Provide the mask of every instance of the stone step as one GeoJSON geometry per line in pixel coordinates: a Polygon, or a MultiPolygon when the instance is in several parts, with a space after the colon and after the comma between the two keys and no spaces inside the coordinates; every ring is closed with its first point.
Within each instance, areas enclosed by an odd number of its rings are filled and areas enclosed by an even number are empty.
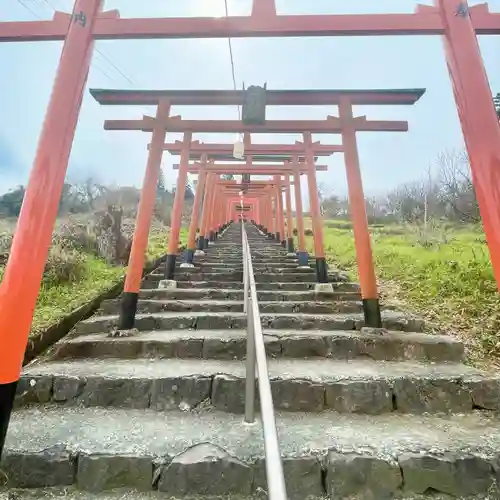
{"type": "MultiPolygon", "coordinates": [[[[244,284],[240,281],[177,281],[177,289],[211,289],[215,288],[230,289],[242,289],[244,284]]],[[[303,283],[305,282],[269,283],[256,283],[257,290],[263,290],[304,291],[313,291],[317,283],[313,282],[303,283]]],[[[338,282],[333,284],[335,291],[342,291],[359,292],[360,288],[357,283],[348,283],[338,282]]],[[[160,281],[156,280],[150,280],[146,278],[141,283],[141,288],[146,288],[157,287],[160,281]]]]}
{"type": "MultiPolygon", "coordinates": [[[[212,300],[220,300],[239,301],[243,300],[243,290],[225,289],[184,289],[180,288],[172,289],[165,289],[154,288],[150,289],[141,289],[140,294],[140,299],[199,300],[205,299],[212,300]]],[[[303,301],[307,302],[314,301],[358,301],[362,299],[358,291],[351,292],[317,293],[313,291],[302,291],[272,290],[270,291],[257,291],[258,301],[303,301]]]]}
{"type": "MultiPolygon", "coordinates": [[[[177,289],[186,290],[193,290],[197,289],[202,290],[223,288],[221,289],[242,290],[243,288],[243,283],[240,281],[225,281],[221,282],[213,281],[200,281],[196,282],[188,281],[178,281],[176,285],[177,289]]],[[[150,280],[144,279],[141,283],[141,289],[149,289],[158,286],[159,281],[154,280],[150,280]]]]}
{"type": "MultiPolygon", "coordinates": [[[[200,312],[204,311],[209,312],[243,312],[243,301],[215,300],[171,300],[141,299],[138,304],[137,312],[142,314],[164,312],[200,312]]],[[[335,302],[331,301],[327,302],[279,301],[259,302],[259,309],[261,314],[272,313],[295,313],[320,314],[343,313],[358,313],[363,311],[362,303],[358,301],[335,302]]],[[[121,307],[121,299],[111,299],[103,302],[97,314],[106,315],[119,314],[121,307]]]]}
{"type": "MultiPolygon", "coordinates": [[[[246,328],[246,313],[171,312],[160,312],[162,313],[136,314],[135,326],[139,331],[158,330],[195,329],[239,329],[246,328]]],[[[264,328],[279,329],[318,330],[358,330],[364,326],[363,314],[314,314],[296,313],[292,314],[268,313],[261,315],[261,323],[264,328]]],[[[383,327],[392,330],[417,332],[422,330],[424,323],[421,319],[410,317],[394,311],[382,311],[382,319],[383,327]]],[[[97,315],[77,324],[74,329],[75,334],[103,333],[110,332],[116,329],[118,322],[118,315],[111,315],[101,316],[97,315]]]]}
{"type": "MultiPolygon", "coordinates": [[[[278,282],[285,283],[289,282],[312,283],[317,283],[316,275],[313,269],[309,270],[300,270],[297,272],[285,272],[281,273],[271,272],[254,273],[256,283],[271,283],[278,282]]],[[[200,272],[195,270],[194,272],[177,272],[174,279],[179,282],[184,281],[196,282],[203,281],[219,282],[232,281],[243,281],[243,271],[209,272],[200,272]]],[[[145,277],[143,281],[148,282],[158,282],[165,279],[164,274],[152,273],[145,277]]],[[[329,280],[333,282],[344,281],[338,273],[329,273],[329,280]]]]}
{"type": "MultiPolygon", "coordinates": [[[[307,360],[281,358],[267,360],[275,408],[282,410],[304,412],[319,412],[330,410],[346,413],[382,414],[387,412],[418,413],[453,412],[458,413],[470,412],[475,408],[500,410],[500,377],[492,376],[460,363],[421,363],[410,361],[389,362],[364,359],[346,360],[317,359],[307,360]]],[[[33,403],[54,403],[67,405],[133,408],[149,408],[161,411],[195,408],[202,404],[225,412],[240,413],[244,411],[245,385],[245,362],[232,360],[172,359],[95,359],[53,361],[34,364],[24,369],[18,389],[18,405],[33,403]]]]}
{"type": "MultiPolygon", "coordinates": [[[[7,440],[3,467],[10,486],[39,487],[76,485],[80,490],[101,491],[121,487],[142,491],[158,489],[161,497],[216,496],[250,495],[266,489],[262,430],[259,420],[253,425],[245,424],[241,416],[209,411],[163,413],[148,410],[49,407],[25,409],[14,413],[7,440]]],[[[309,496],[339,500],[362,499],[416,498],[419,494],[428,493],[423,498],[437,499],[440,492],[454,497],[497,498],[498,455],[500,451],[500,422],[486,411],[457,416],[393,414],[373,416],[326,412],[321,414],[278,413],[276,419],[289,499],[300,500],[309,496]]],[[[130,497],[117,492],[101,493],[97,497],[64,491],[76,500],[141,500],[140,492],[130,497]]]]}
{"type": "MultiPolygon", "coordinates": [[[[395,361],[412,360],[439,362],[461,362],[464,355],[463,345],[449,336],[390,331],[376,332],[365,328],[360,331],[326,331],[264,330],[264,341],[268,356],[275,358],[296,358],[300,359],[315,358],[347,359],[366,358],[377,360],[395,361]]],[[[88,358],[156,358],[245,359],[247,350],[246,343],[247,331],[233,329],[231,330],[179,330],[139,332],[127,337],[110,337],[106,334],[83,335],[67,339],[58,343],[51,355],[51,359],[88,358]]]]}

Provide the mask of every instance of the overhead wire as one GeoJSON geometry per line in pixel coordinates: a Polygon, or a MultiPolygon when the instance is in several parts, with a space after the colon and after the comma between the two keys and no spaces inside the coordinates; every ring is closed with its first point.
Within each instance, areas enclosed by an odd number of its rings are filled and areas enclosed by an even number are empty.
{"type": "MultiPolygon", "coordinates": [[[[228,37],[228,43],[230,59],[232,76],[234,90],[237,90],[235,65],[233,51],[232,43],[232,39],[228,37]]],[[[225,16],[229,18],[228,0],[224,0],[225,8],[225,16]]],[[[238,115],[238,119],[241,120],[241,118],[240,105],[237,105],[238,115]]]]}
{"type": "MultiPolygon", "coordinates": [[[[94,51],[105,61],[97,60],[92,61],[92,66],[114,84],[119,86],[120,84],[116,79],[111,76],[107,68],[103,69],[101,66],[102,64],[111,66],[114,70],[117,73],[128,83],[133,86],[137,87],[137,85],[132,78],[127,75],[117,64],[112,61],[110,57],[99,48],[95,47],[94,51]]],[[[23,6],[27,10],[35,17],[39,20],[43,18],[29,6],[26,4],[26,0],[17,0],[19,4],[23,6]]],[[[55,12],[59,9],[55,6],[52,0],[42,0],[46,4],[45,6],[55,12]]],[[[150,110],[143,106],[144,111],[149,114],[150,110]]]]}

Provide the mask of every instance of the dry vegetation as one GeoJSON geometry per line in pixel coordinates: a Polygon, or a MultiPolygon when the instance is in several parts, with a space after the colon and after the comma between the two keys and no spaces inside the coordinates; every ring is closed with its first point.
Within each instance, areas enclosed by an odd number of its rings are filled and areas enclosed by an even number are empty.
{"type": "MultiPolygon", "coordinates": [[[[61,215],[57,220],[41,286],[32,326],[32,333],[37,333],[59,320],[64,316],[117,284],[125,274],[133,234],[139,191],[134,188],[115,188],[102,186],[88,180],[79,185],[66,185],[61,204],[61,215]]],[[[166,252],[173,194],[165,190],[162,183],[159,187],[154,219],[150,233],[149,245],[146,256],[148,261],[154,260],[166,252]]],[[[17,218],[6,215],[18,212],[24,191],[21,187],[0,197],[0,208],[5,215],[0,221],[0,280],[9,254],[17,218]]],[[[181,243],[185,236],[185,231],[181,231],[181,243]]]]}

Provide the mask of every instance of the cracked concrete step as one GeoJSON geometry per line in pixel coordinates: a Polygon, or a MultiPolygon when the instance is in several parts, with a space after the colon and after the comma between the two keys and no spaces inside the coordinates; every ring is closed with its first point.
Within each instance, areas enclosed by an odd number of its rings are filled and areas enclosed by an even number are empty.
{"type": "MultiPolygon", "coordinates": [[[[243,300],[243,290],[205,289],[165,289],[153,288],[151,289],[141,289],[139,296],[140,299],[198,300],[206,299],[213,300],[243,300]]],[[[360,292],[351,291],[328,293],[317,293],[313,291],[281,291],[277,290],[265,291],[257,290],[258,301],[317,301],[357,301],[361,300],[360,292]]]]}
{"type": "MultiPolygon", "coordinates": [[[[489,374],[460,363],[432,363],[375,361],[366,359],[344,360],[317,359],[307,360],[281,358],[267,360],[275,408],[282,410],[304,412],[318,412],[333,410],[343,413],[378,414],[396,412],[405,413],[470,412],[474,409],[500,410],[500,377],[489,374]]],[[[185,360],[173,359],[94,359],[51,361],[36,363],[24,369],[18,388],[17,405],[52,402],[66,405],[154,409],[158,411],[185,410],[209,405],[215,409],[232,413],[241,413],[244,409],[245,387],[245,363],[241,361],[217,360],[185,360]]]]}
{"type": "MultiPolygon", "coordinates": [[[[308,332],[281,330],[264,330],[264,338],[267,355],[271,357],[348,359],[365,358],[390,361],[405,360],[414,360],[440,362],[461,362],[464,356],[464,349],[461,343],[448,336],[388,331],[372,333],[372,329],[366,328],[359,331],[316,331],[308,332]]],[[[167,358],[242,359],[246,358],[246,346],[247,332],[243,330],[201,330],[195,331],[183,330],[140,332],[128,337],[110,337],[106,334],[95,334],[80,336],[64,340],[56,344],[50,359],[107,358],[167,358]]]]}
{"type": "MultiPolygon", "coordinates": [[[[137,312],[143,314],[147,313],[170,312],[200,312],[204,311],[209,312],[243,312],[243,300],[236,301],[224,300],[219,301],[215,300],[169,300],[141,299],[138,303],[137,312]]],[[[362,303],[358,301],[335,302],[331,301],[325,302],[316,301],[312,302],[294,301],[260,301],[259,306],[260,314],[273,313],[291,313],[322,314],[345,313],[359,313],[363,311],[362,303]]],[[[119,298],[104,301],[96,314],[101,315],[106,315],[119,314],[121,307],[121,301],[119,298]]]]}
{"type": "MultiPolygon", "coordinates": [[[[140,331],[150,330],[197,329],[240,329],[246,327],[246,314],[242,313],[173,312],[163,312],[159,313],[136,314],[135,327],[140,331]]],[[[268,313],[261,315],[261,323],[264,328],[310,330],[358,330],[364,326],[364,318],[362,313],[342,314],[268,313]]],[[[418,332],[422,330],[424,324],[423,320],[390,310],[382,311],[382,323],[384,328],[391,330],[418,332]]],[[[112,332],[118,324],[118,315],[107,315],[105,316],[94,316],[77,324],[73,331],[77,334],[112,332]]]]}
{"type": "MultiPolygon", "coordinates": [[[[120,486],[145,492],[156,488],[163,497],[251,495],[266,487],[264,471],[262,429],[259,421],[254,425],[245,424],[241,416],[215,412],[171,412],[165,414],[148,410],[128,410],[87,408],[43,407],[20,410],[13,414],[2,465],[11,487],[77,486],[80,490],[105,492],[94,498],[74,493],[76,500],[114,500],[123,499],[105,491],[120,486]]],[[[309,414],[277,413],[277,423],[289,499],[300,500],[310,496],[335,500],[407,498],[437,498],[438,493],[455,497],[498,498],[500,438],[500,422],[495,416],[485,412],[451,416],[386,414],[378,416],[351,415],[327,412],[317,415],[309,414]]],[[[138,495],[126,499],[140,499],[138,495]]]]}

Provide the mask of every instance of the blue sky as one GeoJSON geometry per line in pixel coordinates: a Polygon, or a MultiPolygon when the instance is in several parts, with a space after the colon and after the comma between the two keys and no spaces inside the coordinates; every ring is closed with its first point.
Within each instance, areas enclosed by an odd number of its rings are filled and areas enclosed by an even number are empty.
{"type": "MultiPolygon", "coordinates": [[[[374,194],[408,180],[419,179],[441,150],[463,148],[463,142],[439,37],[358,37],[353,38],[265,39],[233,40],[237,84],[261,84],[267,81],[269,88],[427,88],[427,93],[415,107],[356,107],[355,112],[376,119],[409,120],[410,133],[358,133],[363,180],[367,194],[374,194]]],[[[232,89],[231,70],[227,40],[158,40],[154,41],[101,41],[96,46],[105,56],[95,54],[88,86],[102,88],[181,88],[232,89]]],[[[4,69],[0,83],[0,192],[26,182],[34,155],[62,44],[58,42],[5,44],[0,44],[0,65],[4,69]]],[[[70,161],[69,177],[75,179],[93,175],[103,182],[140,186],[144,172],[149,134],[137,132],[104,132],[103,120],[114,118],[138,118],[151,109],[139,107],[100,107],[86,92],[70,161]]],[[[119,8],[122,17],[224,15],[224,0],[106,0],[106,9],[119,8]]],[[[417,0],[352,0],[348,1],[314,0],[277,0],[280,13],[355,13],[412,12],[417,0]]],[[[480,44],[493,92],[500,92],[500,36],[480,37],[480,44]]],[[[338,193],[345,193],[345,177],[342,154],[327,160],[330,172],[318,174],[318,181],[338,193]]],[[[336,108],[270,108],[268,118],[321,118],[336,113],[336,108]]],[[[237,118],[237,108],[174,108],[174,113],[189,118],[237,118]]],[[[36,18],[16,0],[0,0],[0,21],[35,20],[36,18]]],[[[52,12],[49,3],[61,10],[71,10],[73,0],[23,0],[40,18],[51,18],[52,12]]],[[[228,0],[230,14],[248,14],[251,0],[228,0]]],[[[299,135],[254,136],[255,142],[293,142],[299,135]]],[[[176,177],[170,165],[178,160],[166,154],[163,162],[167,184],[173,184],[176,177]]],[[[235,137],[223,134],[194,137],[211,142],[233,142],[235,137]]],[[[500,12],[500,0],[489,0],[491,11],[500,12]]],[[[339,136],[321,136],[324,142],[340,142],[339,136]]]]}

